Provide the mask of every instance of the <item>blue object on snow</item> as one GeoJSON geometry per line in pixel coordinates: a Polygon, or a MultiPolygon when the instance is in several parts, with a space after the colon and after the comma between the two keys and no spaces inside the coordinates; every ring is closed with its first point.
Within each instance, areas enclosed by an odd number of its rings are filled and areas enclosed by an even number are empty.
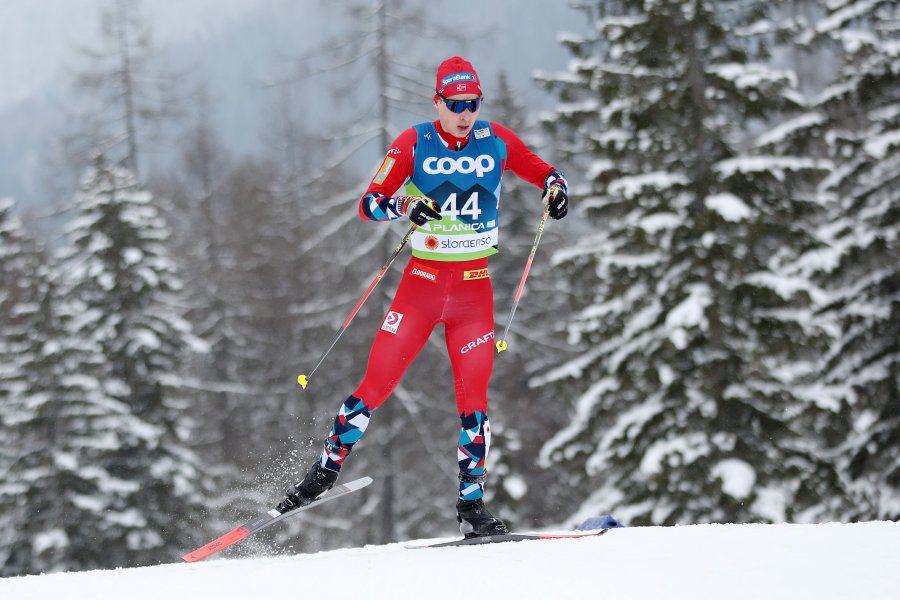
{"type": "Polygon", "coordinates": [[[625,525],[610,515],[605,515],[588,518],[576,529],[582,531],[604,529],[608,529],[625,527],[625,525]]]}

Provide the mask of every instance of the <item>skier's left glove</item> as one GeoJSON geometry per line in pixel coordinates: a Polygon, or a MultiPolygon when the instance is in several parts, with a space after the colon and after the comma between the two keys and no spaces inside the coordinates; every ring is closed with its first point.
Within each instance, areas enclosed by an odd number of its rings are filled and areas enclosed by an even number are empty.
{"type": "Polygon", "coordinates": [[[558,171],[554,171],[545,179],[544,191],[542,199],[544,203],[548,205],[548,213],[550,217],[556,220],[562,219],[567,215],[568,209],[567,183],[563,175],[558,171]]]}

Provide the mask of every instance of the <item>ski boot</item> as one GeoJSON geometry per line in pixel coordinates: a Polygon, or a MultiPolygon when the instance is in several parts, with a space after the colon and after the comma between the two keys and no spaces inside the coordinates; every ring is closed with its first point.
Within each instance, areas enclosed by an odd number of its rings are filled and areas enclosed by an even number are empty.
{"type": "Polygon", "coordinates": [[[316,462],[309,470],[303,480],[286,491],[286,497],[276,508],[281,514],[299,507],[309,504],[333,486],[338,477],[338,472],[326,469],[316,462]]]}
{"type": "Polygon", "coordinates": [[[458,500],[456,505],[457,513],[457,520],[460,525],[460,532],[467,538],[496,535],[508,534],[509,532],[503,521],[493,516],[484,505],[483,499],[473,500],[458,500]]]}

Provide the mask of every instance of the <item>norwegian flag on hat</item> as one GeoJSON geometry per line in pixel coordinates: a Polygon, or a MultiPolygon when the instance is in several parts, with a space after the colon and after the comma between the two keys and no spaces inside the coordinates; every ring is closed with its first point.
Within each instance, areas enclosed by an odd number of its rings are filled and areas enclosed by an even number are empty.
{"type": "Polygon", "coordinates": [[[445,98],[466,94],[482,95],[479,78],[472,64],[459,56],[454,56],[443,61],[437,69],[435,90],[437,94],[445,98]]]}

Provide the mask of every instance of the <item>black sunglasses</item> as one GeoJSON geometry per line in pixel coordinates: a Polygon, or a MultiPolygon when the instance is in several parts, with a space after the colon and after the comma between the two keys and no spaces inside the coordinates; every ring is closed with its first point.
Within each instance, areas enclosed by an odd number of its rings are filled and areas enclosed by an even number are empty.
{"type": "Polygon", "coordinates": [[[448,109],[453,113],[460,114],[467,110],[471,112],[477,112],[480,108],[483,98],[478,98],[471,100],[454,100],[445,98],[438,93],[438,96],[445,104],[448,109]]]}

